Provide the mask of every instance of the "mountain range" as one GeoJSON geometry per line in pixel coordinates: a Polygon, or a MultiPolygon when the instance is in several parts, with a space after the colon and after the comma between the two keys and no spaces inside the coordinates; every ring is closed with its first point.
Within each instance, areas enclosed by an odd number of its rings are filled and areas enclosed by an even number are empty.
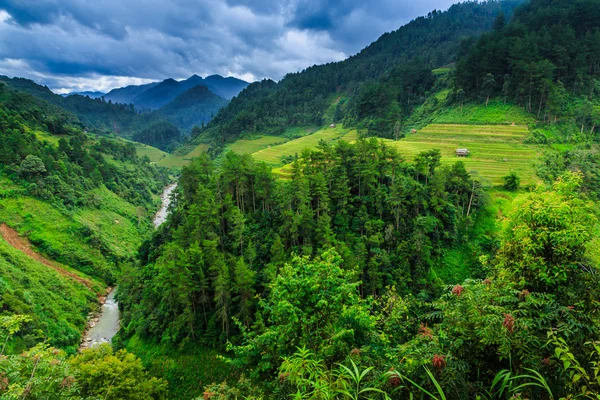
{"type": "Polygon", "coordinates": [[[248,86],[248,82],[232,77],[223,77],[219,75],[213,75],[203,78],[197,75],[192,75],[190,78],[180,81],[170,78],[159,82],[155,82],[143,85],[132,85],[122,88],[113,89],[108,93],[104,95],[105,100],[115,103],[132,104],[139,110],[155,110],[165,105],[186,91],[199,85],[207,87],[209,91],[224,99],[229,100],[238,95],[244,88],[248,86]]]}
{"type": "Polygon", "coordinates": [[[206,125],[220,109],[228,104],[229,100],[246,87],[249,83],[232,77],[227,78],[217,75],[210,76],[204,79],[196,74],[186,80],[178,81],[172,79],[140,85],[132,85],[112,90],[107,94],[97,91],[76,92],[60,95],[54,93],[48,88],[25,78],[10,78],[0,75],[0,83],[4,83],[16,90],[23,91],[47,101],[70,112],[70,119],[84,125],[89,129],[98,133],[114,133],[127,138],[131,138],[138,133],[155,125],[160,127],[163,122],[168,122],[174,125],[173,129],[181,129],[183,134],[190,133],[193,127],[206,125]]]}
{"type": "Polygon", "coordinates": [[[220,109],[228,104],[228,101],[212,92],[205,86],[201,85],[197,85],[180,94],[171,101],[155,111],[158,116],[167,120],[183,130],[189,132],[195,126],[202,126],[209,122],[220,109]]]}
{"type": "Polygon", "coordinates": [[[74,92],[63,94],[61,95],[64,97],[75,95],[86,96],[92,98],[92,99],[99,98],[105,95],[105,93],[104,92],[96,91],[85,91],[81,92],[74,92]]]}

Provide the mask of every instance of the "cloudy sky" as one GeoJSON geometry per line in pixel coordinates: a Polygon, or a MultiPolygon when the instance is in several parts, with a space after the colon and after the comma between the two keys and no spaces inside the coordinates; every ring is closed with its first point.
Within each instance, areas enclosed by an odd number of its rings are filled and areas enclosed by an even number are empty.
{"type": "Polygon", "coordinates": [[[58,92],[65,92],[97,89],[103,91],[130,84],[138,84],[167,78],[184,79],[195,73],[202,76],[213,74],[238,77],[250,81],[266,78],[281,79],[286,73],[301,70],[311,65],[341,60],[357,52],[387,31],[394,30],[417,16],[426,14],[433,9],[446,9],[457,0],[207,0],[0,0],[0,74],[30,78],[58,92]]]}

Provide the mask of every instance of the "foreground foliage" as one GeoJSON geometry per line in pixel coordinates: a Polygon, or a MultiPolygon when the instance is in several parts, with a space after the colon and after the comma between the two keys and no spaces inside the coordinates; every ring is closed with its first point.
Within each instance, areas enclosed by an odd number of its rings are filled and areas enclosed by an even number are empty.
{"type": "MultiPolygon", "coordinates": [[[[19,354],[0,354],[0,397],[6,399],[165,399],[167,385],[160,379],[149,377],[142,366],[141,361],[133,355],[123,350],[114,353],[108,343],[92,349],[84,350],[82,354],[70,358],[62,351],[44,344],[40,344],[19,354]]],[[[20,324],[27,321],[26,316],[14,315],[10,319],[5,318],[2,326],[11,325],[8,334],[12,336],[18,332],[20,324]]]]}

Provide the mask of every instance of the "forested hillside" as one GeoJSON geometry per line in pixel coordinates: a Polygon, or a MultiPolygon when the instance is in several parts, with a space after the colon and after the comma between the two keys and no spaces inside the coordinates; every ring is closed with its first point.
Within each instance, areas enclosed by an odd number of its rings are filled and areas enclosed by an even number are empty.
{"type": "Polygon", "coordinates": [[[29,79],[0,77],[0,82],[16,90],[23,91],[46,101],[72,113],[77,118],[79,122],[89,130],[93,130],[99,133],[106,133],[113,132],[123,136],[128,137],[141,126],[145,124],[143,117],[137,114],[131,105],[114,104],[103,101],[101,98],[93,99],[84,96],[74,95],[65,97],[55,94],[46,87],[38,85],[29,79]]]}
{"type": "Polygon", "coordinates": [[[132,261],[143,237],[151,232],[150,216],[156,208],[155,197],[167,182],[168,177],[166,172],[137,157],[134,146],[125,142],[86,135],[78,125],[74,124],[72,115],[48,102],[0,84],[0,224],[4,238],[18,248],[14,250],[2,240],[0,303],[3,315],[13,313],[35,315],[34,319],[23,328],[24,340],[20,345],[31,345],[47,337],[52,344],[72,351],[78,347],[88,312],[94,309],[97,295],[102,293],[105,284],[114,284],[121,265],[132,261]],[[47,262],[40,257],[34,262],[19,251],[20,246],[28,246],[27,240],[33,245],[33,250],[52,260],[47,262]]]}
{"type": "Polygon", "coordinates": [[[289,74],[282,80],[254,82],[229,102],[196,82],[223,81],[215,76],[120,90],[122,98],[142,96],[155,111],[138,114],[134,108],[76,96],[59,97],[25,79],[2,79],[0,92],[0,395],[15,398],[233,399],[596,399],[600,398],[600,273],[600,97],[600,2],[593,0],[511,0],[460,3],[443,12],[435,11],[385,35],[350,59],[289,74]],[[108,285],[118,285],[121,329],[111,344],[75,355],[87,317],[108,285]],[[164,157],[181,157],[180,169],[167,170],[137,155],[134,143],[97,133],[117,132],[112,123],[125,128],[132,139],[175,153],[168,156],[154,148],[137,148],[164,157]],[[154,230],[149,221],[169,173],[178,175],[166,222],[154,230]],[[193,130],[193,144],[184,134],[193,130]]]}
{"type": "Polygon", "coordinates": [[[521,105],[529,112],[534,114],[538,120],[551,123],[572,119],[584,130],[594,133],[600,115],[593,103],[600,89],[597,83],[600,76],[600,5],[594,2],[577,0],[571,2],[532,0],[529,6],[518,9],[512,22],[506,26],[504,19],[497,19],[493,32],[483,35],[458,64],[456,75],[457,90],[475,98],[488,99],[492,96],[502,96],[505,100],[521,105]]]}
{"type": "MultiPolygon", "coordinates": [[[[523,2],[517,0],[499,2],[491,1],[482,3],[470,2],[455,5],[445,12],[432,12],[426,17],[420,17],[396,31],[384,35],[358,54],[342,62],[310,67],[302,72],[289,74],[278,83],[268,80],[252,84],[226,107],[220,111],[199,140],[216,140],[221,145],[245,133],[279,134],[290,126],[306,126],[334,122],[324,120],[324,114],[337,97],[351,95],[360,83],[376,78],[394,67],[417,58],[432,68],[440,67],[455,62],[463,39],[489,31],[499,13],[510,16],[514,8],[523,2]]],[[[339,121],[345,102],[337,102],[339,121]]]]}
{"type": "Polygon", "coordinates": [[[128,328],[120,332],[125,345],[147,353],[166,347],[221,349],[225,364],[218,366],[239,378],[201,388],[189,382],[181,392],[174,382],[185,371],[172,366],[166,374],[176,397],[188,392],[226,398],[239,395],[261,398],[360,398],[369,392],[376,398],[525,398],[567,398],[581,394],[596,396],[598,316],[593,299],[597,296],[598,240],[598,143],[593,113],[597,107],[594,39],[600,28],[598,3],[589,1],[562,2],[535,0],[512,11],[515,3],[464,4],[416,21],[378,41],[352,59],[290,75],[280,82],[265,81],[251,85],[218,114],[197,139],[224,143],[241,135],[248,138],[233,143],[252,142],[252,134],[279,134],[285,140],[284,128],[343,123],[346,133],[324,140],[341,128],[332,126],[296,139],[300,143],[314,135],[324,138],[310,150],[294,146],[294,140],[246,155],[210,150],[215,162],[204,154],[182,170],[174,209],[166,225],[141,247],[139,268],[130,270],[121,297],[128,328]],[[529,163],[534,184],[528,192],[519,192],[522,177],[509,167],[529,163]],[[460,35],[484,20],[491,33],[462,41],[460,35]],[[420,36],[397,53],[392,37],[413,34],[420,36]],[[453,145],[468,142],[474,155],[458,160],[453,145]],[[257,159],[287,165],[275,175],[257,159]],[[298,149],[296,154],[282,151],[281,162],[268,157],[284,146],[298,149]],[[379,136],[387,140],[351,139],[350,127],[359,135],[379,136]],[[490,188],[488,178],[499,173],[504,185],[490,188]],[[441,155],[449,140],[454,160],[441,155]],[[472,15],[453,26],[457,12],[472,15]],[[416,147],[408,161],[403,154],[411,145],[416,147]],[[560,92],[558,109],[554,105],[554,92],[560,92]],[[423,36],[425,26],[435,33],[423,36]]]}
{"type": "Polygon", "coordinates": [[[163,118],[171,122],[186,132],[190,132],[194,126],[202,127],[210,121],[219,110],[227,104],[226,100],[211,92],[206,86],[198,85],[184,92],[167,104],[157,110],[157,114],[163,118]]]}

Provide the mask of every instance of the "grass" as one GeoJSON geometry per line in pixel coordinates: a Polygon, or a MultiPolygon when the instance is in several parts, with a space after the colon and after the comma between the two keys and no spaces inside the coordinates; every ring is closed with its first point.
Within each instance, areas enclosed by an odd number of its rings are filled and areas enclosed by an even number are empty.
{"type": "Polygon", "coordinates": [[[304,149],[316,147],[320,141],[330,142],[344,138],[346,140],[355,140],[357,136],[355,131],[350,131],[339,126],[335,128],[323,128],[309,135],[283,143],[279,145],[270,147],[253,153],[252,155],[256,160],[265,162],[274,166],[282,166],[281,156],[289,156],[300,155],[304,149]]]}
{"type": "Polygon", "coordinates": [[[27,237],[40,252],[49,258],[70,266],[92,276],[103,277],[110,274],[110,266],[100,250],[92,247],[83,233],[84,227],[57,209],[44,202],[28,197],[0,199],[0,222],[4,222],[18,232],[22,236],[27,237]]]}
{"type": "MultiPolygon", "coordinates": [[[[251,154],[273,146],[285,143],[287,141],[304,137],[313,133],[319,129],[317,127],[309,126],[293,127],[287,129],[278,136],[262,135],[257,135],[253,137],[245,137],[227,145],[224,150],[230,150],[242,154],[251,154]]],[[[209,148],[209,144],[202,143],[195,145],[189,145],[181,148],[173,154],[168,154],[157,162],[158,165],[170,168],[180,168],[188,164],[192,158],[199,156],[202,152],[206,152],[209,148]],[[181,150],[184,152],[192,148],[192,150],[184,154],[180,154],[181,150]]]]}
{"type": "Polygon", "coordinates": [[[534,164],[540,149],[536,146],[522,144],[528,133],[527,127],[520,125],[463,125],[447,124],[431,124],[414,134],[410,134],[405,138],[398,141],[384,140],[388,145],[397,148],[410,162],[420,152],[432,149],[440,149],[443,163],[464,162],[468,171],[476,171],[494,185],[503,185],[503,178],[511,171],[515,171],[521,178],[521,182],[524,186],[537,184],[538,180],[535,175],[534,164]],[[457,148],[467,148],[471,154],[465,158],[457,158],[455,152],[457,148]]]}
{"type": "Polygon", "coordinates": [[[70,210],[27,196],[23,189],[4,176],[0,176],[0,223],[5,223],[30,241],[35,251],[61,264],[60,268],[80,276],[92,282],[92,291],[22,252],[13,248],[0,237],[0,314],[22,313],[32,315],[33,321],[11,346],[12,350],[19,351],[34,344],[42,338],[47,338],[51,344],[72,353],[76,351],[85,326],[87,314],[97,306],[97,295],[104,292],[105,285],[113,283],[120,264],[133,260],[141,243],[153,229],[144,208],[132,205],[104,187],[89,191],[88,195],[95,207],[81,207],[70,210]]]}
{"type": "Polygon", "coordinates": [[[292,170],[292,164],[294,163],[289,163],[279,167],[272,168],[272,173],[279,177],[281,179],[282,179],[286,180],[291,178],[292,170]]]}
{"type": "Polygon", "coordinates": [[[436,76],[443,75],[449,73],[451,70],[451,68],[447,68],[441,67],[443,68],[439,68],[432,70],[432,73],[436,76]]]}
{"type": "Polygon", "coordinates": [[[126,349],[140,358],[145,366],[152,375],[164,378],[168,381],[170,394],[169,398],[175,399],[188,398],[195,398],[202,395],[204,386],[214,383],[219,383],[225,380],[237,381],[238,376],[232,371],[232,367],[225,362],[217,351],[203,348],[197,345],[191,344],[183,348],[176,348],[169,344],[147,343],[137,336],[133,336],[125,342],[126,349]]]}
{"type": "Polygon", "coordinates": [[[166,167],[171,168],[180,168],[188,164],[192,158],[199,156],[202,153],[208,150],[209,146],[206,144],[200,144],[195,147],[188,153],[184,155],[176,154],[169,154],[165,157],[157,162],[157,165],[166,167]]]}
{"type": "Polygon", "coordinates": [[[288,139],[295,139],[312,134],[320,129],[319,127],[315,126],[302,126],[300,127],[292,127],[288,128],[282,133],[278,136],[288,139]]]}
{"type": "Polygon", "coordinates": [[[460,243],[450,249],[444,250],[441,260],[431,268],[431,278],[440,280],[445,284],[451,285],[460,283],[469,278],[483,278],[486,272],[479,259],[479,254],[489,254],[498,242],[502,226],[502,219],[513,210],[513,200],[523,192],[512,192],[497,188],[489,190],[484,205],[473,217],[472,224],[462,228],[459,233],[460,243]]]}
{"type": "Polygon", "coordinates": [[[136,152],[139,157],[147,156],[150,160],[152,162],[156,163],[168,156],[169,154],[161,150],[151,146],[142,143],[134,142],[136,148],[136,152]]]}
{"type": "Polygon", "coordinates": [[[522,107],[505,103],[501,100],[497,99],[493,99],[489,103],[487,107],[483,104],[479,103],[467,103],[462,106],[454,106],[445,108],[434,118],[433,122],[441,124],[510,124],[527,125],[535,122],[534,117],[524,111],[522,107]]]}
{"type": "Polygon", "coordinates": [[[235,142],[230,144],[226,146],[226,149],[241,154],[251,154],[264,149],[287,142],[289,140],[285,137],[279,136],[261,136],[251,139],[240,139],[235,142]]]}
{"type": "Polygon", "coordinates": [[[116,263],[131,259],[135,254],[144,237],[150,233],[152,228],[142,210],[133,206],[105,188],[100,188],[89,192],[99,206],[95,208],[80,208],[73,212],[57,208],[47,203],[24,195],[0,197],[0,220],[19,232],[19,234],[29,239],[39,252],[51,259],[58,261],[91,276],[111,282],[116,263]]]}
{"type": "MultiPolygon", "coordinates": [[[[71,354],[77,350],[82,333],[86,325],[86,318],[88,313],[93,310],[96,304],[96,295],[84,286],[60,274],[56,271],[31,258],[22,252],[13,248],[0,237],[0,310],[9,314],[29,314],[33,319],[31,323],[27,324],[25,335],[20,335],[10,345],[10,351],[19,352],[33,344],[38,336],[35,330],[41,330],[43,336],[49,339],[49,344],[65,349],[71,354]]],[[[99,286],[100,282],[94,282],[99,286]]]]}
{"type": "Polygon", "coordinates": [[[34,130],[33,132],[38,139],[46,142],[50,143],[55,146],[58,147],[59,140],[62,138],[69,139],[69,135],[54,135],[44,131],[38,130],[34,130]]]}
{"type": "Polygon", "coordinates": [[[209,147],[209,145],[205,144],[201,144],[196,146],[193,150],[184,156],[183,155],[183,159],[188,161],[195,157],[197,157],[201,154],[207,151],[209,147]]]}

